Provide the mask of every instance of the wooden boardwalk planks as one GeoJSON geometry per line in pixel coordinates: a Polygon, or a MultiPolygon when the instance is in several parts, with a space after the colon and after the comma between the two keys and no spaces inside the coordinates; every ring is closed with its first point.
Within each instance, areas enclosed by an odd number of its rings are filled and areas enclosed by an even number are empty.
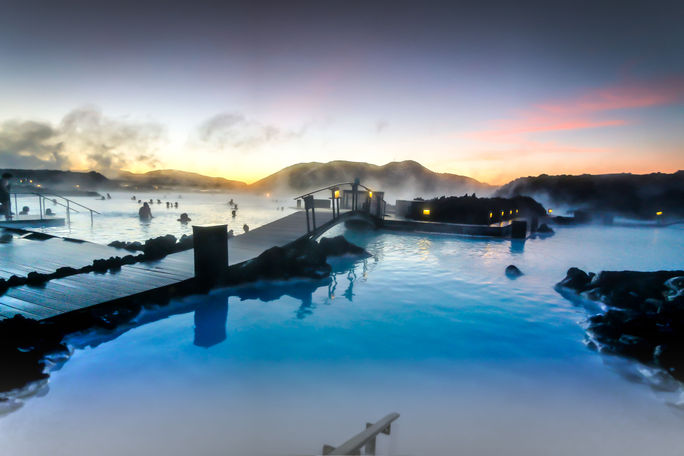
{"type": "MultiPolygon", "coordinates": [[[[173,285],[194,277],[194,250],[189,250],[169,255],[163,259],[123,266],[118,272],[80,274],[50,281],[38,287],[26,285],[9,289],[5,294],[0,296],[0,320],[18,314],[39,320],[52,318],[72,311],[84,309],[141,293],[173,285]]],[[[42,240],[15,239],[15,243],[0,245],[0,277],[6,278],[14,274],[25,276],[29,272],[36,270],[40,272],[52,272],[61,266],[81,267],[91,263],[94,259],[125,255],[131,253],[124,250],[90,243],[76,243],[57,238],[42,240]]],[[[230,266],[256,257],[264,251],[274,246],[283,246],[300,238],[307,233],[305,211],[300,211],[230,239],[228,245],[230,266]]],[[[316,214],[317,227],[329,222],[333,219],[331,211],[318,210],[316,214]]]]}

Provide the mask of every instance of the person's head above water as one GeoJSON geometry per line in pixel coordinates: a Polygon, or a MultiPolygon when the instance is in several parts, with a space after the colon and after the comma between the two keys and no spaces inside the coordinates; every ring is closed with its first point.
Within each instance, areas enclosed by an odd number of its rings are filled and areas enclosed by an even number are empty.
{"type": "Polygon", "coordinates": [[[178,221],[182,222],[186,222],[191,221],[187,213],[182,213],[179,218],[178,221]]]}

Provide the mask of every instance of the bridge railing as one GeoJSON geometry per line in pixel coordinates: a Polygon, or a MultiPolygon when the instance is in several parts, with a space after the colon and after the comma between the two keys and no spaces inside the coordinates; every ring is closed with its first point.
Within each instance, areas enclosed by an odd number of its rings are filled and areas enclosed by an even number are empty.
{"type": "Polygon", "coordinates": [[[366,429],[339,446],[335,447],[328,445],[324,445],[322,451],[322,455],[359,455],[361,448],[364,448],[364,454],[373,456],[376,452],[376,437],[381,433],[390,435],[392,422],[399,418],[399,413],[391,413],[374,423],[366,423],[366,429]]]}
{"type": "Polygon", "coordinates": [[[70,216],[71,212],[80,213],[80,211],[71,207],[74,206],[79,207],[90,212],[91,226],[93,223],[94,214],[100,214],[99,212],[84,205],[58,194],[47,192],[36,192],[28,191],[26,192],[13,192],[10,194],[14,196],[14,207],[15,213],[18,213],[18,195],[32,195],[38,197],[39,205],[39,212],[40,220],[44,220],[45,216],[44,212],[46,207],[45,201],[48,200],[66,209],[67,222],[70,223],[70,216]]]}
{"type": "Polygon", "coordinates": [[[345,209],[351,212],[357,211],[367,213],[375,217],[383,219],[385,211],[384,192],[375,192],[370,188],[357,181],[339,183],[317,189],[298,196],[294,198],[297,202],[297,207],[301,208],[301,202],[303,201],[306,213],[307,229],[307,234],[317,229],[316,218],[316,211],[317,201],[313,196],[322,192],[330,192],[330,197],[331,203],[328,207],[332,209],[333,220],[340,217],[340,209],[345,209]],[[350,191],[341,189],[346,186],[350,187],[350,191]],[[311,216],[308,214],[311,210],[311,216]]]}

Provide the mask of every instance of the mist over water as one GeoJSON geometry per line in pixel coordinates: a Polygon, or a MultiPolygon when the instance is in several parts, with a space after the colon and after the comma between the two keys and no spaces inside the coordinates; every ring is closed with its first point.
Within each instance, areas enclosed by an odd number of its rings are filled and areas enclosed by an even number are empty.
{"type": "MultiPolygon", "coordinates": [[[[559,296],[552,288],[572,265],[596,272],[605,269],[684,269],[682,228],[657,229],[578,227],[558,229],[554,237],[521,242],[436,235],[338,231],[373,254],[368,260],[333,260],[335,273],[330,283],[257,284],[174,300],[169,306],[191,310],[134,328],[115,339],[90,348],[79,348],[60,370],[53,373],[43,396],[30,398],[22,407],[0,419],[0,453],[13,455],[230,454],[258,455],[319,454],[323,444],[339,444],[392,410],[401,414],[390,435],[378,439],[379,454],[558,455],[679,455],[684,446],[682,398],[679,390],[661,391],[645,383],[640,364],[587,349],[582,322],[590,313],[559,296]],[[515,264],[526,274],[513,281],[503,275],[507,264],[515,264]],[[265,301],[257,297],[283,285],[288,294],[265,301]]],[[[80,347],[91,334],[70,339],[73,346],[80,347]]]]}
{"type": "MultiPolygon", "coordinates": [[[[215,224],[225,224],[237,234],[242,234],[244,224],[254,228],[282,217],[295,211],[296,203],[289,195],[252,195],[246,194],[181,192],[110,192],[112,199],[104,201],[94,197],[79,197],[69,198],[100,213],[94,215],[92,225],[89,211],[75,206],[79,213],[71,213],[71,223],[61,227],[52,227],[41,229],[47,233],[105,244],[115,240],[128,241],[144,241],[150,238],[168,234],[172,234],[178,238],[184,234],[192,234],[192,225],[215,224]],[[142,204],[137,203],[138,198],[144,202],[154,201],[150,206],[154,218],[149,221],[141,221],[138,216],[138,210],[142,204]],[[232,198],[238,205],[236,216],[232,218],[231,207],[227,204],[232,198]],[[178,220],[183,212],[188,214],[192,221],[182,225],[178,220]],[[178,207],[166,208],[166,201],[173,203],[178,202],[178,207]],[[136,196],[136,200],[131,200],[131,196],[136,196]]],[[[29,206],[31,214],[39,214],[38,201],[37,197],[25,197],[18,200],[18,207],[29,206]]],[[[46,207],[51,209],[60,217],[66,217],[65,208],[47,202],[46,207]]]]}

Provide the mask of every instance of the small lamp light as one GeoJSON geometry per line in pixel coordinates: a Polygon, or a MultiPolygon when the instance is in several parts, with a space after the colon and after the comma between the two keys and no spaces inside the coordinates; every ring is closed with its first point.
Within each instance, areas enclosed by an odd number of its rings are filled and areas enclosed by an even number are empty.
{"type": "Polygon", "coordinates": [[[661,211],[660,211],[656,212],[657,217],[658,216],[660,216],[664,213],[661,211]]]}
{"type": "Polygon", "coordinates": [[[334,193],[334,198],[338,199],[340,196],[340,192],[339,190],[335,190],[334,193]]]}
{"type": "Polygon", "coordinates": [[[423,209],[423,215],[429,216],[430,214],[430,209],[423,209]]]}
{"type": "Polygon", "coordinates": [[[548,213],[552,213],[554,211],[552,209],[548,209],[548,213]]]}
{"type": "Polygon", "coordinates": [[[369,197],[372,198],[373,196],[373,192],[371,191],[369,191],[369,197]]]}
{"type": "Polygon", "coordinates": [[[493,216],[493,212],[490,212],[489,214],[489,218],[492,218],[493,216]]]}

